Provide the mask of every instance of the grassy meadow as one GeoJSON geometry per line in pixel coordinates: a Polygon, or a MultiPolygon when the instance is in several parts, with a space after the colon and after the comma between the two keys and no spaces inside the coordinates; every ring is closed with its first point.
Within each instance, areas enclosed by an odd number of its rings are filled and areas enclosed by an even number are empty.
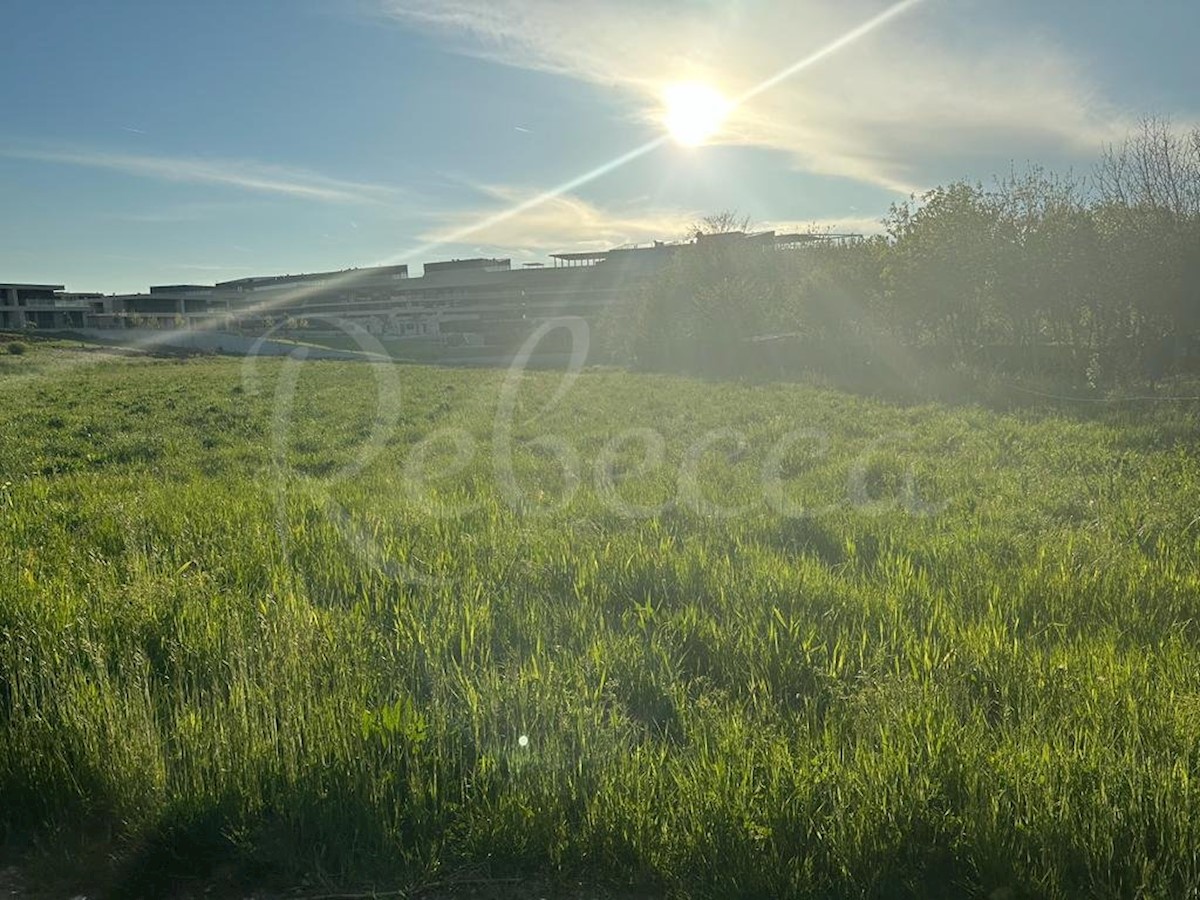
{"type": "Polygon", "coordinates": [[[641,897],[1196,896],[1200,886],[1200,406],[1170,401],[995,411],[976,405],[897,405],[803,384],[750,385],[589,370],[556,399],[564,374],[451,369],[279,360],[126,358],[37,341],[25,354],[0,356],[0,844],[23,859],[49,856],[114,895],[157,896],[231,868],[246,884],[413,888],[462,877],[572,879],[641,897]]]}

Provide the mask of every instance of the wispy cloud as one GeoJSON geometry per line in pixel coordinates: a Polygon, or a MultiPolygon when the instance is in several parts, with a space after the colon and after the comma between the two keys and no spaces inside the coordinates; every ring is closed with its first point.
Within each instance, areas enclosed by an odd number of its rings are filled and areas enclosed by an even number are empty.
{"type": "MultiPolygon", "coordinates": [[[[896,20],[754,98],[731,117],[724,141],[787,151],[799,169],[850,178],[906,193],[932,180],[960,175],[975,161],[1004,157],[1087,156],[1126,130],[1129,121],[1099,95],[1068,52],[1044,36],[990,19],[986,29],[975,27],[984,5],[970,0],[954,4],[928,0],[896,20]]],[[[737,97],[840,37],[889,6],[882,0],[775,0],[698,4],[672,0],[652,5],[636,0],[586,0],[568,5],[554,0],[381,0],[389,14],[412,26],[439,34],[463,52],[520,67],[556,73],[622,90],[642,117],[656,119],[663,85],[681,79],[706,79],[737,97]]]]}
{"type": "Polygon", "coordinates": [[[510,186],[488,186],[478,188],[491,202],[478,209],[449,211],[437,216],[433,226],[420,237],[432,244],[440,243],[443,235],[455,233],[481,222],[489,223],[469,233],[472,244],[528,255],[559,251],[604,249],[626,243],[681,237],[699,215],[694,212],[674,210],[631,210],[603,208],[568,193],[553,197],[510,218],[495,220],[495,209],[518,206],[535,196],[535,192],[510,186]]]}
{"type": "Polygon", "coordinates": [[[304,169],[250,161],[130,154],[88,149],[5,147],[0,149],[1,156],[50,163],[111,170],[135,176],[160,180],[226,186],[252,192],[279,195],[327,203],[362,204],[380,204],[396,198],[399,193],[394,187],[332,178],[304,169]]]}

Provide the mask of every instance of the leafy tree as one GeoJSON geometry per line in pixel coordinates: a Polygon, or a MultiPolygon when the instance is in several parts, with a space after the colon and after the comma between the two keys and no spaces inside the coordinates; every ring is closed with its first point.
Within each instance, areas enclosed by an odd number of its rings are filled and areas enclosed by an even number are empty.
{"type": "Polygon", "coordinates": [[[870,365],[873,358],[918,356],[1016,373],[1030,371],[1077,378],[1162,377],[1200,349],[1200,129],[1180,133],[1164,120],[1148,119],[1123,145],[1107,148],[1090,180],[1050,173],[1036,166],[1010,174],[987,189],[977,183],[955,182],[893,205],[883,221],[886,234],[846,246],[814,246],[796,253],[772,253],[732,235],[750,230],[750,220],[731,211],[705,217],[688,229],[695,246],[678,254],[644,289],[616,330],[624,359],[646,367],[728,374],[751,371],[761,363],[763,340],[769,338],[771,358],[787,369],[815,359],[836,367],[847,361],[870,365]]]}

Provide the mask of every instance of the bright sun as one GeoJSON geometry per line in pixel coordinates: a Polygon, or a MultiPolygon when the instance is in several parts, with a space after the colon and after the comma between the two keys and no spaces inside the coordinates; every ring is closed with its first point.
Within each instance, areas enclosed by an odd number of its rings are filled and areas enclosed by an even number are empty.
{"type": "Polygon", "coordinates": [[[665,90],[663,96],[665,107],[664,123],[674,140],[683,145],[691,147],[702,145],[717,132],[731,109],[731,105],[717,90],[706,84],[695,82],[673,84],[665,90]]]}

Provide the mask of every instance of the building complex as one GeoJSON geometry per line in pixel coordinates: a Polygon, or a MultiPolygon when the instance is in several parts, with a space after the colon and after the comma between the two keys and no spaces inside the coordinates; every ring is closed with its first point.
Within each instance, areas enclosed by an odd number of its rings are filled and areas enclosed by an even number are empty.
{"type": "Polygon", "coordinates": [[[551,254],[549,264],[528,263],[515,268],[508,258],[477,258],[425,263],[421,277],[410,277],[407,265],[390,265],[321,273],[251,277],[207,285],[184,284],[153,286],[145,293],[114,295],[66,293],[60,284],[0,284],[0,329],[23,329],[87,331],[135,328],[206,330],[247,334],[268,330],[312,333],[345,331],[350,324],[385,339],[408,339],[462,346],[506,345],[525,336],[540,323],[557,316],[573,315],[595,320],[608,309],[627,300],[639,286],[678,254],[701,250],[707,242],[732,242],[765,250],[793,249],[823,242],[853,240],[857,235],[763,232],[704,235],[689,241],[630,245],[604,251],[551,254]]]}

